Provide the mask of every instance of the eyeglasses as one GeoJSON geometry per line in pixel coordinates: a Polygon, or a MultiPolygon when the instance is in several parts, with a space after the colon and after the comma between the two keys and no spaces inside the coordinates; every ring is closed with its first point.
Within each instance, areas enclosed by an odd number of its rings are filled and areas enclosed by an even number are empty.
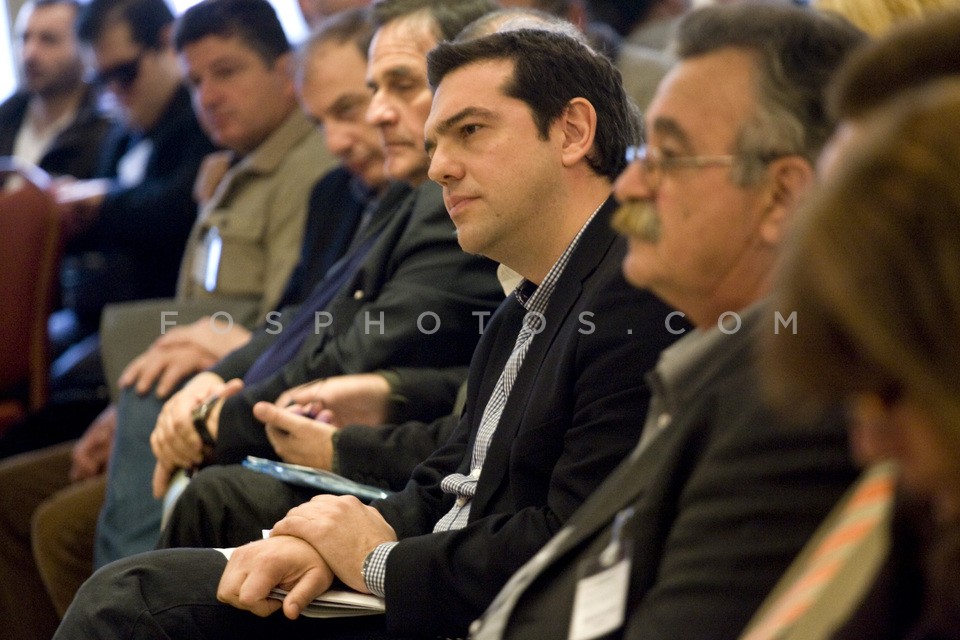
{"type": "Polygon", "coordinates": [[[664,174],[677,169],[697,169],[715,166],[731,166],[738,156],[732,155],[715,155],[685,156],[665,155],[658,149],[643,144],[638,146],[628,146],[626,150],[626,159],[628,163],[638,162],[642,166],[651,189],[655,190],[659,188],[664,174]]]}
{"type": "Polygon", "coordinates": [[[95,77],[95,82],[99,85],[103,87],[113,83],[122,90],[129,89],[136,80],[139,74],[141,63],[146,53],[146,49],[144,49],[132,60],[114,65],[108,68],[100,70],[95,77]]]}

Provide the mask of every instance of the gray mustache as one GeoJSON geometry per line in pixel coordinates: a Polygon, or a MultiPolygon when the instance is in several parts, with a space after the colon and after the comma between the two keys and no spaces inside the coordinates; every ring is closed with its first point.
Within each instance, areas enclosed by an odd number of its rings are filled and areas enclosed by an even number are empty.
{"type": "Polygon", "coordinates": [[[613,228],[622,235],[628,236],[634,239],[653,243],[659,241],[661,230],[661,221],[652,202],[636,200],[627,202],[621,205],[614,214],[612,221],[613,228]]]}

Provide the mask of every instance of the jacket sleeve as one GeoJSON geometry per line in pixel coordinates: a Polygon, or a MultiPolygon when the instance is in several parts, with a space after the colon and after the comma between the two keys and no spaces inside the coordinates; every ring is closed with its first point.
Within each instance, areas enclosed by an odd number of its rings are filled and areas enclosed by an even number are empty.
{"type": "Polygon", "coordinates": [[[334,471],[346,477],[359,482],[387,488],[396,491],[402,490],[409,480],[414,468],[433,453],[451,434],[458,421],[458,417],[452,413],[428,423],[417,421],[374,427],[358,425],[349,425],[338,431],[334,438],[335,456],[334,471]]]}
{"type": "Polygon", "coordinates": [[[475,311],[490,312],[502,297],[494,275],[494,263],[462,252],[456,242],[448,216],[439,204],[415,213],[406,232],[398,241],[382,273],[369,275],[383,282],[369,287],[371,294],[358,290],[343,291],[329,308],[334,324],[318,336],[310,336],[298,355],[277,373],[225,401],[221,413],[216,456],[221,463],[237,462],[247,455],[275,456],[266,438],[262,424],[253,417],[252,407],[259,400],[273,401],[285,390],[318,378],[339,374],[367,372],[392,366],[433,367],[462,366],[468,362],[479,334],[475,311]],[[437,314],[426,318],[422,314],[437,314]]]}
{"type": "MultiPolygon", "coordinates": [[[[544,545],[637,442],[650,397],[642,376],[654,364],[661,349],[674,338],[666,333],[663,321],[668,309],[650,295],[631,290],[624,282],[612,287],[605,281],[597,287],[602,292],[588,308],[594,313],[596,330],[588,336],[573,330],[565,336],[567,352],[556,368],[544,364],[536,391],[557,407],[545,423],[523,427],[509,445],[511,484],[495,489],[497,493],[523,495],[527,485],[546,477],[544,493],[516,501],[516,509],[500,508],[474,518],[462,529],[431,534],[434,525],[452,503],[452,497],[443,493],[438,483],[452,470],[466,471],[473,439],[463,420],[446,445],[415,471],[414,479],[401,494],[375,503],[402,539],[388,557],[386,571],[387,628],[394,634],[464,636],[471,621],[480,615],[509,577],[544,545]],[[628,329],[644,338],[628,339],[628,329]]],[[[484,407],[468,405],[465,420],[484,407]]]]}
{"type": "Polygon", "coordinates": [[[128,188],[116,187],[107,194],[100,209],[99,216],[85,236],[110,238],[111,243],[139,250],[168,251],[173,243],[182,246],[196,218],[196,204],[192,196],[192,189],[202,158],[214,148],[195,122],[185,122],[177,133],[177,141],[165,140],[163,153],[155,159],[156,165],[152,173],[139,184],[128,188]]]}
{"type": "Polygon", "coordinates": [[[468,366],[454,366],[441,368],[423,367],[401,367],[378,371],[387,380],[391,389],[391,396],[388,421],[395,424],[412,420],[429,421],[442,417],[452,412],[458,415],[462,412],[464,398],[460,397],[467,378],[468,366]]]}
{"type": "Polygon", "coordinates": [[[279,311],[277,315],[268,316],[268,322],[259,326],[253,331],[250,339],[246,344],[230,353],[211,367],[210,371],[219,375],[225,380],[243,377],[247,371],[263,352],[267,350],[275,341],[279,333],[277,328],[282,327],[284,322],[290,322],[298,307],[286,307],[279,311]]]}

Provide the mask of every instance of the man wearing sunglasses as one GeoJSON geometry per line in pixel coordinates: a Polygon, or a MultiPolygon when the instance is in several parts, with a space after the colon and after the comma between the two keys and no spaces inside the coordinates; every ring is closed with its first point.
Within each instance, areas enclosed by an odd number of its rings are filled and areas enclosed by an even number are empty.
{"type": "MultiPolygon", "coordinates": [[[[111,277],[122,266],[125,272],[117,281],[98,281],[98,287],[109,286],[109,300],[103,300],[103,293],[94,297],[104,301],[168,296],[173,293],[184,243],[197,214],[191,191],[202,158],[214,149],[194,117],[169,38],[174,17],[162,0],[122,0],[118,2],[94,1],[83,8],[77,22],[78,36],[91,55],[97,81],[115,103],[117,114],[126,127],[110,140],[102,155],[100,175],[107,180],[97,183],[75,183],[62,186],[58,195],[67,202],[62,211],[70,233],[73,251],[95,251],[107,256],[111,277]]],[[[93,309],[83,321],[99,322],[99,309],[93,309]]],[[[86,286],[77,292],[78,297],[91,293],[86,286]]]]}
{"type": "Polygon", "coordinates": [[[83,342],[55,367],[54,389],[81,389],[94,391],[103,385],[96,356],[98,350],[95,336],[103,307],[108,303],[137,299],[168,297],[175,292],[177,273],[186,240],[197,214],[191,190],[203,157],[214,149],[193,114],[169,40],[173,16],[162,0],[123,0],[119,2],[92,2],[83,8],[77,20],[77,34],[90,57],[98,81],[123,125],[106,140],[94,181],[61,180],[56,189],[68,243],[64,269],[64,297],[72,314],[60,328],[64,343],[83,342]]]}

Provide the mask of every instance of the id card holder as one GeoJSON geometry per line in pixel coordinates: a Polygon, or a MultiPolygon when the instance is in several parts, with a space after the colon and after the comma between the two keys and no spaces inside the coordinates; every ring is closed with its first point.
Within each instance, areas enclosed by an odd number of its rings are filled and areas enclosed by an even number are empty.
{"type": "Polygon", "coordinates": [[[207,232],[202,243],[197,249],[193,263],[193,279],[208,292],[216,291],[223,242],[217,227],[211,227],[207,232]]]}
{"type": "Polygon", "coordinates": [[[624,623],[626,603],[629,587],[632,552],[631,540],[623,535],[623,526],[634,513],[634,508],[628,507],[618,513],[613,523],[610,541],[597,557],[584,560],[579,566],[568,640],[594,640],[602,637],[621,627],[624,623]]]}

